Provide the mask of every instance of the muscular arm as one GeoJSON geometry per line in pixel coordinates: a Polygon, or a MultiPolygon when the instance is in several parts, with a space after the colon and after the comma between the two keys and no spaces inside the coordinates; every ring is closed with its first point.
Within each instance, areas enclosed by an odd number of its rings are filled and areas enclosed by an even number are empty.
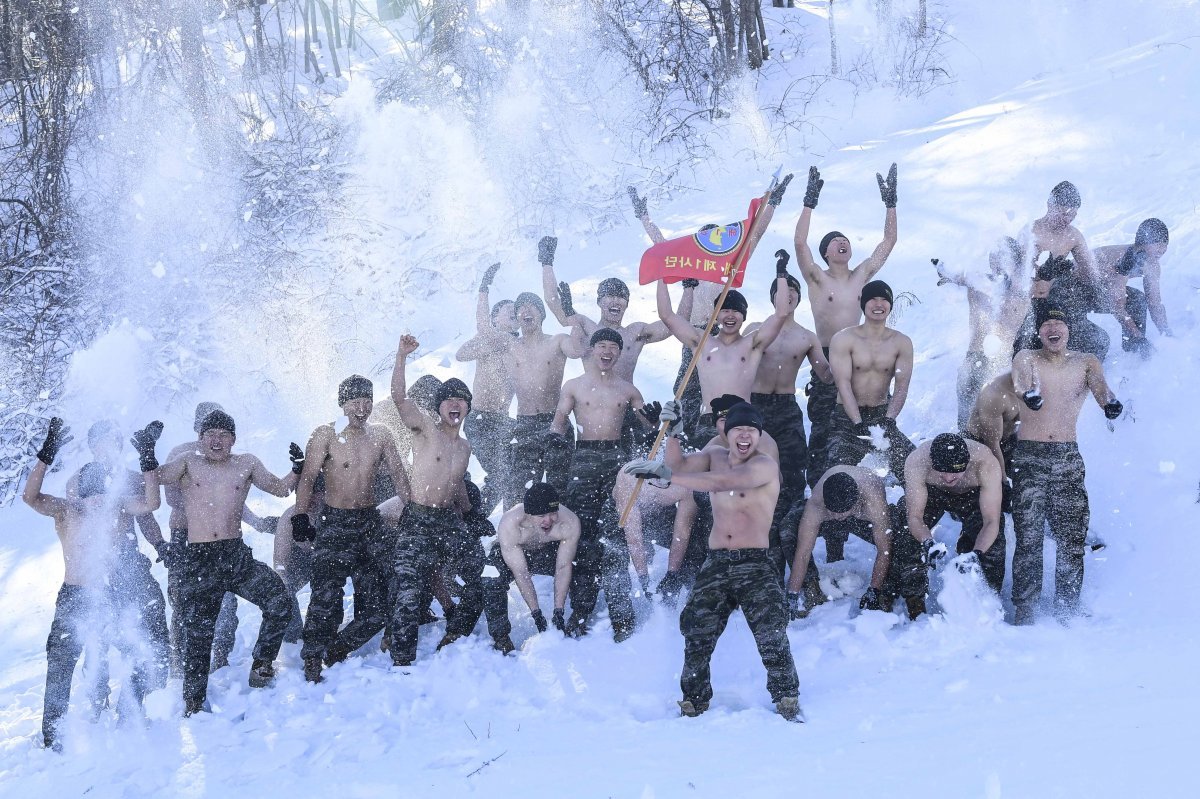
{"type": "Polygon", "coordinates": [[[914,357],[911,339],[905,336],[901,342],[900,349],[896,363],[893,369],[894,389],[891,401],[889,403],[886,415],[893,420],[897,419],[905,404],[911,381],[914,357]]]}
{"type": "Polygon", "coordinates": [[[1088,355],[1086,365],[1086,378],[1087,386],[1097,402],[1102,407],[1116,398],[1107,384],[1103,369],[1098,359],[1093,355],[1088,355]]]}
{"type": "Polygon", "coordinates": [[[794,246],[802,276],[810,288],[821,280],[822,270],[815,262],[810,248],[807,242],[811,224],[812,208],[804,207],[797,222],[794,238],[794,246]]]}
{"type": "Polygon", "coordinates": [[[1164,305],[1162,300],[1160,282],[1160,267],[1156,264],[1152,267],[1147,269],[1144,276],[1143,283],[1147,300],[1149,314],[1159,332],[1165,336],[1173,335],[1170,329],[1164,305]]]}
{"type": "Polygon", "coordinates": [[[700,332],[692,327],[687,317],[682,316],[672,309],[669,290],[665,282],[660,280],[657,286],[656,293],[657,309],[660,320],[676,338],[691,349],[696,349],[700,342],[700,332]]]}
{"type": "Polygon", "coordinates": [[[889,516],[885,493],[881,490],[865,491],[864,503],[866,516],[872,527],[872,534],[876,549],[876,555],[873,566],[870,586],[878,590],[882,589],[890,566],[893,536],[898,532],[889,529],[889,516]]]}
{"type": "Polygon", "coordinates": [[[865,273],[864,280],[869,280],[881,270],[897,241],[897,216],[895,208],[886,208],[883,239],[868,258],[852,271],[857,274],[861,269],[865,273]]]}
{"type": "Polygon", "coordinates": [[[501,554],[505,563],[513,575],[519,591],[531,612],[540,610],[536,591],[528,566],[527,560],[522,548],[510,540],[506,541],[501,536],[501,554]]]}
{"type": "Polygon", "coordinates": [[[710,457],[708,451],[702,451],[698,453],[684,454],[677,438],[672,437],[667,440],[664,456],[664,463],[671,468],[674,474],[701,472],[707,472],[710,468],[710,457]]]}
{"type": "Polygon", "coordinates": [[[1101,285],[1101,274],[1091,250],[1081,232],[1075,231],[1074,244],[1071,251],[1076,263],[1084,268],[1088,279],[1095,288],[1101,285]]]}
{"type": "Polygon", "coordinates": [[[819,526],[825,515],[825,509],[818,489],[814,489],[813,495],[808,501],[798,526],[796,549],[786,589],[790,593],[799,593],[801,589],[819,530],[819,526]]]}
{"type": "Polygon", "coordinates": [[[464,362],[479,360],[485,357],[507,350],[513,338],[493,329],[489,331],[482,330],[475,336],[467,340],[457,351],[455,357],[457,361],[464,362]]]}
{"type": "Polygon", "coordinates": [[[564,526],[565,537],[559,544],[556,560],[554,580],[554,610],[564,610],[573,572],[573,567],[580,535],[580,524],[577,516],[573,514],[568,518],[560,512],[560,521],[564,526]]]}
{"type": "Polygon", "coordinates": [[[291,534],[291,520],[296,512],[296,506],[287,509],[280,515],[277,525],[277,530],[273,543],[272,564],[274,570],[286,579],[287,566],[290,560],[290,552],[295,543],[291,534]]]}
{"type": "Polygon", "coordinates": [[[835,383],[846,414],[855,425],[861,423],[862,419],[852,385],[853,366],[849,339],[843,331],[833,336],[830,346],[829,362],[835,383]]]}
{"type": "Polygon", "coordinates": [[[1018,353],[1013,361],[1012,370],[1012,380],[1015,393],[1020,396],[1033,389],[1038,387],[1038,382],[1034,360],[1034,356],[1031,351],[1025,350],[1018,353]]]}
{"type": "Polygon", "coordinates": [[[787,309],[786,304],[789,290],[785,279],[781,277],[777,279],[774,307],[774,313],[765,320],[753,334],[753,346],[758,349],[765,350],[779,335],[787,318],[787,309]]]}
{"type": "Polygon", "coordinates": [[[814,334],[811,338],[811,344],[806,356],[808,359],[813,373],[820,381],[827,384],[833,382],[834,378],[832,370],[829,362],[825,357],[819,340],[814,334]]]}
{"type": "Polygon", "coordinates": [[[1127,336],[1134,338],[1139,338],[1143,335],[1129,314],[1126,303],[1127,299],[1126,290],[1129,278],[1106,268],[1103,279],[1110,293],[1110,302],[1113,309],[1113,315],[1127,336]]]}
{"type": "Polygon", "coordinates": [[[278,497],[286,497],[290,495],[297,482],[297,475],[290,472],[286,478],[279,478],[268,470],[257,457],[251,455],[253,462],[251,472],[251,484],[265,492],[278,497]]]}
{"type": "Polygon", "coordinates": [[[665,238],[658,226],[652,221],[648,213],[639,218],[647,234],[655,244],[665,242],[665,238]]]}
{"type": "Polygon", "coordinates": [[[677,473],[671,477],[673,482],[695,491],[733,491],[750,489],[765,485],[778,476],[778,464],[768,456],[763,455],[752,458],[744,463],[736,465],[726,471],[716,472],[709,471],[693,473],[689,472],[677,473]]]}
{"type": "Polygon", "coordinates": [[[416,344],[415,340],[409,341],[413,349],[407,349],[403,338],[398,349],[391,382],[391,397],[404,424],[411,430],[421,430],[428,424],[428,418],[407,396],[406,370],[408,354],[415,351],[416,344]]]}
{"type": "Polygon", "coordinates": [[[979,503],[983,524],[976,539],[975,548],[981,552],[987,552],[999,536],[999,528],[1002,511],[1002,498],[1003,494],[1001,465],[992,458],[981,465],[980,476],[981,487],[979,503]]]}
{"type": "Polygon", "coordinates": [[[563,386],[550,428],[551,432],[566,436],[569,422],[569,417],[574,408],[575,400],[571,380],[563,386]]]}
{"type": "Polygon", "coordinates": [[[58,517],[66,511],[67,503],[64,499],[45,494],[41,491],[45,475],[49,468],[42,460],[37,460],[29,474],[21,499],[36,512],[42,515],[52,517],[58,517]]]}
{"type": "MultiPolygon", "coordinates": [[[[133,498],[125,499],[121,504],[121,509],[126,513],[133,516],[142,516],[151,514],[159,508],[161,503],[160,485],[157,470],[142,473],[144,484],[143,496],[137,499],[133,498]]],[[[161,529],[158,534],[161,540],[161,529]]]]}
{"type": "Polygon", "coordinates": [[[393,437],[389,434],[384,434],[383,457],[391,475],[396,491],[396,496],[400,498],[402,502],[407,503],[411,500],[411,486],[404,460],[400,453],[393,437]]]}
{"type": "Polygon", "coordinates": [[[905,500],[907,507],[907,521],[910,533],[919,542],[931,539],[932,535],[928,526],[924,524],[923,517],[928,499],[927,485],[925,482],[926,470],[914,455],[910,455],[906,462],[905,469],[905,500]]]}
{"type": "Polygon", "coordinates": [[[137,516],[135,520],[141,532],[144,539],[153,547],[157,548],[159,544],[164,543],[164,538],[159,524],[152,513],[146,513],[137,516]]]}
{"type": "Polygon", "coordinates": [[[307,514],[310,508],[313,489],[317,478],[329,454],[329,445],[332,429],[325,425],[314,430],[306,446],[304,465],[296,489],[295,512],[307,514]]]}

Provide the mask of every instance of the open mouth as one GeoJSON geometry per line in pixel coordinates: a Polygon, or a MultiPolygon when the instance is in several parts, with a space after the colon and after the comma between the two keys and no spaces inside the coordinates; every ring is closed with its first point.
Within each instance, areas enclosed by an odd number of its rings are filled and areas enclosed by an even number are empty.
{"type": "Polygon", "coordinates": [[[462,416],[461,411],[453,410],[446,413],[451,422],[457,423],[461,420],[462,416]]]}
{"type": "Polygon", "coordinates": [[[613,361],[613,357],[610,355],[602,355],[598,358],[603,365],[610,365],[613,361]]]}
{"type": "Polygon", "coordinates": [[[1047,336],[1047,340],[1052,343],[1058,343],[1061,339],[1061,335],[1056,333],[1047,336]]]}
{"type": "Polygon", "coordinates": [[[840,246],[836,249],[838,253],[844,255],[848,253],[848,248],[844,246],[840,246]]]}
{"type": "Polygon", "coordinates": [[[740,455],[741,454],[747,454],[750,450],[751,445],[747,442],[738,442],[734,444],[740,455]]]}

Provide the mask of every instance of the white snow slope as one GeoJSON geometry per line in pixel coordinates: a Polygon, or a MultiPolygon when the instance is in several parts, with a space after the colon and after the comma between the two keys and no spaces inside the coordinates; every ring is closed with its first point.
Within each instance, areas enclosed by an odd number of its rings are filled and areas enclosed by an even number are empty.
{"type": "MultiPolygon", "coordinates": [[[[1200,602],[1190,555],[1197,526],[1200,435],[1189,405],[1200,382],[1197,339],[1200,239],[1197,234],[1200,37],[1196,2],[1007,2],[945,5],[956,39],[947,47],[958,83],[917,101],[867,94],[827,110],[836,145],[822,155],[765,153],[712,168],[706,187],[653,212],[669,236],[733,215],[766,183],[766,162],[781,161],[799,176],[761,247],[748,284],[752,319],[764,315],[770,252],[790,245],[806,166],[818,162],[826,180],[813,235],[835,226],[848,232],[860,253],[878,241],[882,215],[873,173],[900,164],[900,242],[880,277],[920,298],[896,322],[917,344],[914,385],[899,426],[917,441],[954,426],[955,374],[966,340],[966,299],[951,287],[937,288],[929,257],[980,265],[991,242],[1040,216],[1049,188],[1063,178],[1076,182],[1085,198],[1077,223],[1093,246],[1130,241],[1140,219],[1157,215],[1172,228],[1163,293],[1177,339],[1153,338],[1159,353],[1150,363],[1134,362],[1115,348],[1104,368],[1130,413],[1109,430],[1090,401],[1080,419],[1080,445],[1087,463],[1093,528],[1110,546],[1088,560],[1084,598],[1094,615],[1064,628],[1050,619],[1030,628],[1012,628],[954,585],[943,596],[943,613],[910,623],[888,613],[858,613],[856,598],[869,573],[870,548],[851,542],[848,561],[822,570],[847,593],[789,628],[808,723],[789,726],[774,714],[745,619],[735,613],[713,659],[713,708],[699,719],[680,719],[676,707],[682,648],[675,612],[643,607],[644,626],[627,644],[613,645],[606,619],[585,641],[537,634],[518,600],[512,603],[519,653],[504,659],[492,650],[482,622],[473,637],[433,654],[440,629],[424,628],[418,662],[402,675],[371,644],[315,687],[302,681],[297,645],[284,645],[276,687],[252,692],[245,683],[259,613],[244,604],[234,662],[210,681],[214,713],[183,720],[178,681],[148,698],[149,728],[118,729],[108,714],[92,725],[76,707],[69,717],[65,755],[38,747],[47,632],[62,569],[50,522],[20,506],[0,512],[0,797],[275,796],[578,796],[582,797],[855,796],[1195,796],[1198,781],[1190,765],[1200,698],[1194,684],[1200,602]]],[[[581,308],[600,275],[632,276],[645,239],[632,224],[597,241],[560,246],[560,277],[575,282],[581,308]]],[[[281,421],[287,409],[261,408],[239,416],[242,449],[276,453],[267,464],[282,471],[282,444],[311,428],[312,419],[281,421]]],[[[642,392],[665,399],[679,350],[668,342],[643,355],[642,392]]],[[[443,359],[467,334],[447,317],[442,341],[428,342],[417,368],[468,376],[443,359]]],[[[808,10],[766,9],[771,31],[800,28],[821,43],[826,24],[808,10]]],[[[502,271],[500,291],[538,290],[535,271],[502,271]]],[[[637,291],[628,319],[652,316],[652,291],[637,291]]],[[[104,381],[99,363],[82,358],[80,387],[104,381]]],[[[173,444],[189,426],[183,417],[168,419],[173,444]]],[[[269,561],[270,540],[248,533],[260,557],[269,561]]],[[[112,378],[123,345],[109,340],[112,378]]],[[[958,526],[950,522],[937,533],[952,542],[958,526]]],[[[380,341],[393,341],[401,330],[382,330],[380,341]]]]}

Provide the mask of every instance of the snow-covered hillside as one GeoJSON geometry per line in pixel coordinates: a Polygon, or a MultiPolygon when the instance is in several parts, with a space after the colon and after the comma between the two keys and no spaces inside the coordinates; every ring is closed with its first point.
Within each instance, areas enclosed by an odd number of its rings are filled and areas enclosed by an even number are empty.
{"type": "MultiPolygon", "coordinates": [[[[1200,109],[1200,5],[1193,0],[1007,0],[1001,3],[942,3],[951,38],[944,52],[956,81],[915,100],[882,91],[828,93],[818,110],[829,144],[810,153],[754,145],[755,119],[730,120],[727,155],[650,211],[669,237],[739,213],[779,163],[799,176],[816,163],[826,181],[813,231],[846,230],[859,253],[875,246],[883,225],[874,173],[899,163],[899,242],[880,277],[918,299],[895,321],[917,348],[912,390],[898,426],[917,442],[955,426],[955,373],[967,342],[966,298],[952,286],[937,287],[931,257],[978,269],[992,243],[1041,215],[1050,186],[1069,178],[1084,196],[1076,223],[1093,247],[1130,241],[1141,219],[1159,216],[1172,230],[1162,280],[1175,339],[1154,338],[1158,355],[1144,363],[1114,349],[1104,369],[1129,413],[1110,429],[1094,404],[1084,405],[1079,430],[1095,531],[1109,546],[1088,558],[1083,599],[1093,615],[1065,627],[1047,619],[1032,627],[1009,627],[947,573],[940,613],[910,623],[898,614],[859,613],[856,599],[870,572],[871,548],[852,539],[847,561],[821,568],[830,592],[844,595],[788,628],[808,723],[787,725],[772,711],[756,649],[743,617],[735,613],[713,659],[714,707],[698,720],[677,717],[682,644],[675,610],[639,605],[641,628],[626,644],[613,645],[606,620],[583,641],[540,634],[512,602],[518,654],[503,659],[483,632],[434,654],[441,628],[423,628],[418,662],[403,675],[372,644],[315,686],[303,682],[297,645],[284,645],[276,686],[253,692],[245,684],[259,614],[244,602],[234,663],[211,679],[214,713],[184,720],[178,680],[149,698],[146,729],[117,728],[108,714],[94,725],[73,708],[64,757],[38,746],[46,643],[62,561],[50,522],[18,504],[0,515],[0,796],[451,796],[710,797],[737,796],[1193,796],[1191,721],[1200,711],[1192,673],[1200,655],[1192,546],[1200,521],[1200,432],[1189,404],[1200,385],[1200,109]]],[[[336,379],[357,370],[383,380],[400,327],[355,331],[363,346],[316,348],[327,358],[269,408],[238,399],[260,395],[258,384],[204,387],[237,411],[240,448],[283,472],[287,445],[333,414],[336,379]]],[[[138,332],[123,325],[76,358],[63,416],[91,420],[95,407],[149,410],[134,390],[138,332]]],[[[578,225],[560,232],[558,272],[585,308],[600,278],[615,274],[635,284],[637,258],[649,242],[634,221],[601,234],[578,225]]],[[[469,376],[450,356],[470,332],[469,292],[422,299],[429,306],[406,318],[426,330],[413,372],[469,376]]],[[[356,119],[358,172],[364,184],[400,167],[385,139],[394,126],[421,122],[377,117],[370,99],[350,93],[338,111],[356,119]]],[[[791,243],[802,188],[793,183],[746,279],[751,321],[765,317],[770,253],[791,243]]],[[[782,61],[803,33],[807,48],[827,47],[823,3],[801,2],[799,9],[763,9],[782,61]]],[[[493,230],[507,256],[495,292],[541,291],[532,234],[493,230]]],[[[637,373],[643,394],[666,400],[679,361],[677,343],[648,347],[637,373]]],[[[434,118],[423,151],[448,160],[463,152],[434,118]]],[[[850,41],[871,22],[868,3],[856,0],[839,32],[850,41]]],[[[626,319],[653,318],[652,287],[636,290],[626,319]]],[[[164,444],[189,438],[190,417],[171,408],[164,444]]],[[[457,179],[452,165],[428,161],[402,169],[457,179]]],[[[270,538],[246,533],[259,558],[270,561],[270,538]]],[[[280,501],[252,494],[252,508],[278,513],[280,501]]],[[[952,541],[958,525],[948,520],[939,538],[952,541]]],[[[1094,318],[1116,337],[1113,317],[1094,318]]]]}

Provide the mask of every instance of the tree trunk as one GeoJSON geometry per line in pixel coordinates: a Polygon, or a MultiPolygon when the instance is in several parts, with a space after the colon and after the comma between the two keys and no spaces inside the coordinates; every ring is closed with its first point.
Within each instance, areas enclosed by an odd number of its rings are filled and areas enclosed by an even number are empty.
{"type": "Polygon", "coordinates": [[[832,76],[836,77],[840,76],[840,68],[834,10],[834,0],[829,0],[829,15],[828,19],[831,49],[831,61],[830,72],[832,76]]]}

